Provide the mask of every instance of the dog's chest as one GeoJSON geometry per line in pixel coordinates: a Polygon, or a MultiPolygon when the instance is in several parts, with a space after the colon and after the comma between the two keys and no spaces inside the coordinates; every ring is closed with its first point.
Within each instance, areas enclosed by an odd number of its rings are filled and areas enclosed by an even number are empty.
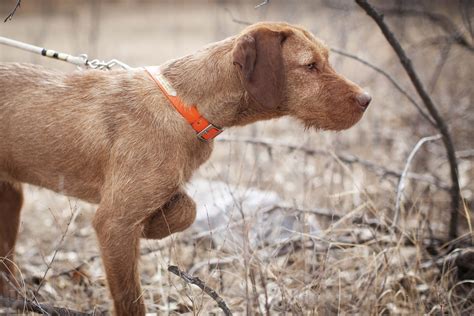
{"type": "Polygon", "coordinates": [[[188,150],[186,152],[186,157],[184,163],[185,163],[184,172],[184,176],[186,183],[190,179],[195,170],[197,169],[210,158],[213,148],[213,141],[207,142],[203,142],[198,140],[190,146],[188,146],[188,150]]]}

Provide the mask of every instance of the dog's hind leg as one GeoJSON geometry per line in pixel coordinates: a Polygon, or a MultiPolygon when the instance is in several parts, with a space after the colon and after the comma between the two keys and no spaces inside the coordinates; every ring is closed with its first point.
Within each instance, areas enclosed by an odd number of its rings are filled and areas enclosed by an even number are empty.
{"type": "Polygon", "coordinates": [[[17,285],[14,275],[15,275],[15,266],[13,262],[14,250],[16,240],[20,221],[20,212],[23,201],[23,197],[21,185],[22,184],[5,182],[0,181],[0,275],[0,286],[0,295],[7,296],[15,292],[11,285],[17,285]],[[10,284],[4,280],[5,277],[11,280],[10,284]]]}

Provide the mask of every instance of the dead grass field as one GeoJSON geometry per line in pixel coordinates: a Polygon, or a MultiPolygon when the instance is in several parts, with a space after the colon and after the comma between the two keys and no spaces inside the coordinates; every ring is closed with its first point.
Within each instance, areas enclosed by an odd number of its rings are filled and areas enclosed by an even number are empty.
{"type": "MultiPolygon", "coordinates": [[[[471,226],[474,207],[474,105],[474,52],[455,44],[449,45],[438,39],[447,33],[427,18],[387,16],[387,21],[412,59],[415,67],[450,127],[459,156],[459,173],[464,204],[460,216],[459,243],[445,243],[449,211],[449,170],[441,140],[426,143],[414,158],[402,200],[400,223],[392,229],[398,179],[389,171],[402,172],[409,154],[420,139],[437,133],[418,113],[405,97],[385,78],[357,61],[335,54],[330,57],[336,69],[371,92],[373,101],[366,115],[356,127],[340,133],[319,132],[305,129],[295,120],[269,121],[226,131],[219,139],[212,157],[198,172],[189,188],[199,204],[199,220],[191,229],[158,242],[142,241],[141,276],[146,304],[151,315],[205,315],[222,313],[215,302],[197,288],[187,284],[166,270],[172,264],[199,277],[221,295],[235,315],[328,315],[332,314],[389,315],[474,315],[474,268],[463,270],[456,258],[471,248],[474,237],[471,226]]],[[[0,25],[0,35],[74,54],[85,53],[103,59],[117,58],[133,66],[151,65],[192,52],[205,44],[235,34],[244,27],[239,21],[283,20],[305,26],[329,45],[361,57],[389,73],[409,94],[418,99],[398,60],[372,20],[350,1],[273,1],[257,10],[258,1],[24,1],[13,20],[0,25]]],[[[96,207],[28,185],[17,252],[17,262],[21,271],[22,293],[41,302],[87,312],[111,309],[91,220],[96,207]]],[[[441,13],[450,17],[473,43],[455,1],[377,1],[378,6],[386,8],[402,4],[407,7],[441,13]]],[[[0,62],[29,62],[72,71],[72,66],[0,46],[0,62]]],[[[6,15],[15,1],[3,1],[0,5],[1,16],[6,15]]]]}

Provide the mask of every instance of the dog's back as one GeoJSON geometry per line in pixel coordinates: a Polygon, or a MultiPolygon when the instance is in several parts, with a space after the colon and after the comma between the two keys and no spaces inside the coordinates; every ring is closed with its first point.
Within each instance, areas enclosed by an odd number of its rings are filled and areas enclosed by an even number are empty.
{"type": "Polygon", "coordinates": [[[98,191],[102,181],[104,166],[107,162],[111,147],[116,139],[122,134],[121,129],[127,124],[121,124],[120,112],[127,108],[127,100],[133,98],[134,90],[122,72],[80,71],[67,74],[28,64],[0,64],[0,180],[17,181],[39,185],[93,202],[98,202],[98,191]],[[87,185],[78,187],[78,183],[84,183],[87,185]],[[109,94],[110,98],[103,96],[109,94]]]}

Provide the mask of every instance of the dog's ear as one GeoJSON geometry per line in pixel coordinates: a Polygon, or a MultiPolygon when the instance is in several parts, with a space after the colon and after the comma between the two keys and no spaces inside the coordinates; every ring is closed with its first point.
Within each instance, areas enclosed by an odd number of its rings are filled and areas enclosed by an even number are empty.
{"type": "Polygon", "coordinates": [[[242,82],[245,89],[256,102],[267,108],[273,108],[279,105],[282,100],[283,89],[285,80],[285,76],[282,53],[282,44],[288,35],[284,32],[279,32],[264,28],[259,28],[243,35],[238,38],[234,47],[232,54],[234,64],[238,70],[242,82]]]}

